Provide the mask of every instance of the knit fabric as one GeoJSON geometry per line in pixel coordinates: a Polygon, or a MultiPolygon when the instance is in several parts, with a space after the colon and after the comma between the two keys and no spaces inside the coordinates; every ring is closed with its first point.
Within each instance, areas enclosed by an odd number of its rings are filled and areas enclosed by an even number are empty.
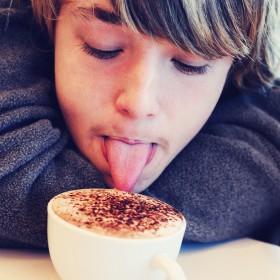
{"type": "MultiPolygon", "coordinates": [[[[187,221],[186,240],[208,242],[251,236],[277,243],[280,238],[279,228],[280,198],[280,88],[263,94],[253,93],[240,93],[234,88],[224,94],[209,120],[202,130],[193,140],[173,161],[162,174],[143,194],[158,198],[174,206],[183,213],[187,221]]],[[[53,53],[41,50],[37,42],[42,46],[47,45],[36,30],[32,32],[29,24],[31,15],[27,13],[10,14],[8,26],[6,15],[0,15],[0,213],[0,247],[26,247],[47,248],[46,222],[47,218],[46,210],[48,201],[55,195],[70,189],[106,187],[99,172],[75,147],[63,122],[55,97],[54,81],[52,77],[53,53]]]]}

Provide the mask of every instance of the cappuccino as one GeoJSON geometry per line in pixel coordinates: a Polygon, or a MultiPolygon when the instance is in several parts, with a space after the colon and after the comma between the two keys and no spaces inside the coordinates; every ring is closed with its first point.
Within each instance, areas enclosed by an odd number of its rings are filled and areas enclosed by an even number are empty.
{"type": "Polygon", "coordinates": [[[80,228],[94,232],[98,234],[123,238],[152,238],[171,235],[179,230],[185,225],[184,217],[181,213],[169,205],[156,199],[139,194],[126,192],[113,189],[80,189],[82,190],[69,191],[58,195],[53,199],[52,208],[57,215],[64,220],[80,228]]]}

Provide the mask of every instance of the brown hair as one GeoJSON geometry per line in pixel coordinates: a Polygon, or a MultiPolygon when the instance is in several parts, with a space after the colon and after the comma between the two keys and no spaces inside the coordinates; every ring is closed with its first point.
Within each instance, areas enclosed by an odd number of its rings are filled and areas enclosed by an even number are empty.
{"type": "MultiPolygon", "coordinates": [[[[136,31],[153,36],[164,38],[179,46],[183,50],[187,50],[206,58],[217,58],[228,55],[234,57],[234,62],[228,79],[241,88],[259,89],[263,87],[268,88],[272,87],[276,79],[280,77],[280,41],[279,37],[280,23],[280,13],[279,0],[193,0],[111,0],[112,6],[125,24],[136,31]]],[[[31,0],[34,13],[39,23],[47,28],[50,38],[52,38],[55,26],[55,20],[58,15],[62,0],[31,0]]]]}

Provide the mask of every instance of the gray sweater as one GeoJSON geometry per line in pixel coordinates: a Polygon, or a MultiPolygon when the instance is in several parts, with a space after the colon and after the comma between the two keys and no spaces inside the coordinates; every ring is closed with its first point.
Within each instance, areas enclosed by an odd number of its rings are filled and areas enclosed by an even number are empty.
{"type": "MultiPolygon", "coordinates": [[[[280,238],[279,226],[280,200],[280,88],[263,94],[255,93],[241,93],[233,87],[225,92],[218,105],[206,125],[187,147],[180,153],[157,180],[144,193],[150,196],[156,197],[172,205],[182,212],[188,221],[185,240],[205,242],[224,240],[246,236],[251,236],[277,243],[280,238]]],[[[87,159],[82,156],[73,144],[63,121],[55,98],[54,83],[52,76],[52,67],[53,53],[39,50],[37,41],[45,48],[46,44],[35,29],[32,33],[27,19],[31,14],[17,14],[10,17],[8,28],[6,28],[7,17],[0,15],[0,214],[0,247],[32,247],[47,248],[46,227],[46,208],[48,200],[56,194],[70,189],[106,187],[99,172],[87,159]]]]}

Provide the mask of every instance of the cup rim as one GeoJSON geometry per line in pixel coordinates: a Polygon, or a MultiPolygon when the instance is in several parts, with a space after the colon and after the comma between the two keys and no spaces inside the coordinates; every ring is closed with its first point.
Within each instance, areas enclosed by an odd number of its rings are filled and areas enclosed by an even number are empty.
{"type": "Polygon", "coordinates": [[[57,195],[50,199],[47,206],[47,212],[48,220],[47,225],[49,231],[49,220],[52,219],[60,224],[64,227],[68,228],[73,231],[75,231],[86,236],[93,236],[106,239],[113,239],[121,241],[129,242],[130,241],[141,240],[141,242],[145,241],[146,242],[152,242],[171,239],[178,235],[183,237],[184,233],[185,232],[187,223],[185,218],[182,214],[183,221],[182,219],[182,225],[178,230],[167,235],[162,236],[148,237],[123,237],[98,233],[84,228],[79,227],[69,222],[68,222],[55,213],[55,212],[52,207],[52,206],[54,199],[57,195]]]}

